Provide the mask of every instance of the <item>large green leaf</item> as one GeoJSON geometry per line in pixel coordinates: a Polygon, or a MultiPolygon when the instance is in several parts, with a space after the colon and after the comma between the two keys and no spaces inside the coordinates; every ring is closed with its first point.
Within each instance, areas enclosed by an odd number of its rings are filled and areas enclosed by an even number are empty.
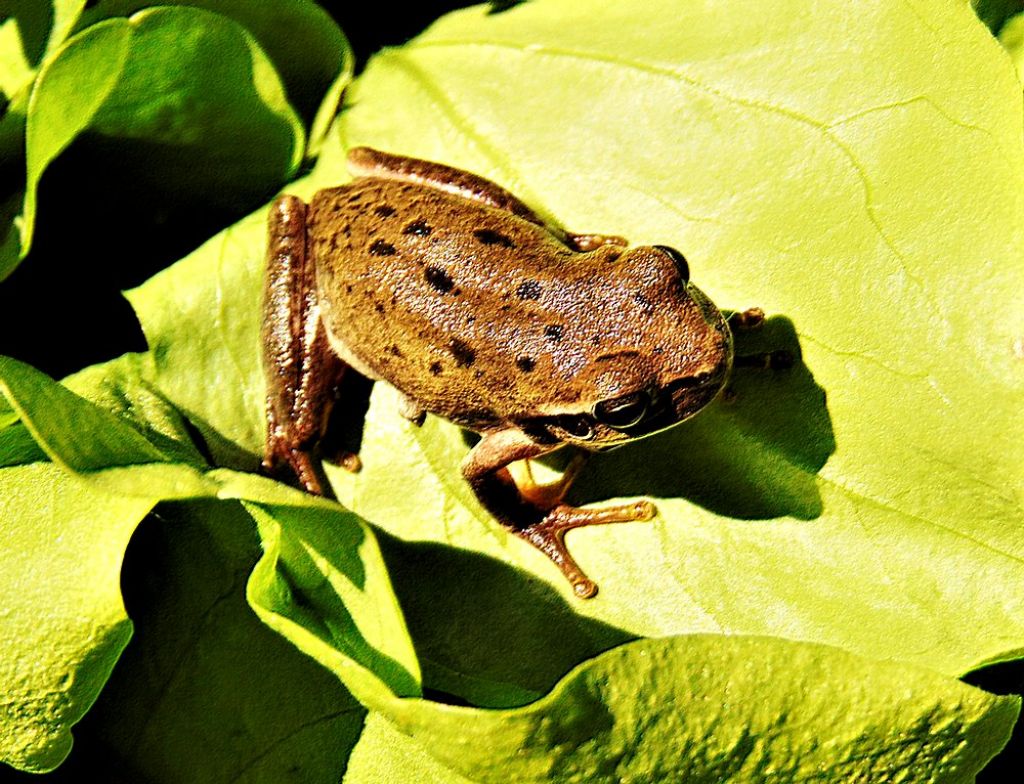
{"type": "MultiPolygon", "coordinates": [[[[789,319],[804,362],[788,375],[739,371],[734,402],[720,401],[687,425],[597,461],[577,489],[580,501],[655,494],[661,516],[653,523],[590,528],[570,535],[570,547],[603,589],[581,612],[638,635],[719,631],[822,641],[870,656],[900,658],[955,675],[987,661],[1013,657],[1024,648],[1020,490],[1024,484],[1024,421],[1018,415],[1024,367],[1012,347],[1024,330],[1024,315],[1013,304],[1023,286],[1021,92],[1007,58],[963,3],[934,3],[924,20],[909,4],[818,5],[813,25],[791,4],[735,3],[728,14],[701,4],[619,4],[600,15],[559,0],[523,5],[494,18],[472,8],[446,17],[410,45],[376,57],[355,87],[339,128],[343,141],[438,159],[493,177],[574,230],[599,230],[684,249],[697,283],[724,307],[759,305],[778,317],[776,339],[786,345],[789,319]],[[400,122],[387,108],[401,104],[400,122]]],[[[419,432],[401,421],[382,391],[366,431],[356,511],[404,538],[436,541],[507,560],[567,590],[546,558],[490,523],[457,478],[465,443],[455,429],[434,421],[419,432]]]]}
{"type": "MultiPolygon", "coordinates": [[[[356,748],[346,782],[425,780],[441,782],[563,782],[684,781],[689,782],[844,781],[968,782],[1005,743],[1019,711],[1019,698],[996,697],[929,671],[900,664],[871,661],[825,646],[767,638],[706,635],[640,641],[624,645],[579,666],[542,699],[518,710],[492,711],[443,705],[422,700],[385,698],[373,689],[356,689],[362,700],[391,718],[399,730],[421,742],[412,744],[379,719],[372,719],[356,748]]],[[[301,612],[292,625],[279,619],[275,627],[349,683],[366,678],[349,663],[318,655],[302,644],[301,612]]]]}

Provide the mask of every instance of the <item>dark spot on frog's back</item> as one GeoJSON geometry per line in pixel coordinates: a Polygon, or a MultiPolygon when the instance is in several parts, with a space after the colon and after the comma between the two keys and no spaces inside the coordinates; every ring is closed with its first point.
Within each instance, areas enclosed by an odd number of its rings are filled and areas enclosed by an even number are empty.
{"type": "Polygon", "coordinates": [[[564,327],[561,325],[546,325],[544,329],[545,337],[555,342],[560,341],[564,333],[564,327]]]}
{"type": "Polygon", "coordinates": [[[535,300],[540,298],[542,290],[541,284],[533,280],[526,280],[521,283],[517,290],[517,295],[520,299],[529,300],[535,300]]]}
{"type": "Polygon", "coordinates": [[[521,356],[516,359],[516,366],[524,373],[532,372],[535,366],[535,362],[531,357],[525,356],[521,356]]]}
{"type": "Polygon", "coordinates": [[[473,364],[475,360],[475,352],[468,344],[456,338],[451,341],[450,350],[458,366],[463,367],[467,367],[473,364]]]}
{"type": "Polygon", "coordinates": [[[654,307],[651,301],[641,293],[637,292],[633,296],[634,301],[640,306],[641,311],[646,315],[651,315],[654,311],[654,307]]]}
{"type": "Polygon", "coordinates": [[[429,284],[438,291],[442,293],[447,293],[451,291],[454,285],[453,280],[443,268],[435,265],[429,265],[424,270],[424,277],[429,284]]]}
{"type": "Polygon", "coordinates": [[[388,205],[380,205],[374,208],[374,212],[378,217],[385,218],[389,217],[395,214],[396,210],[392,207],[388,205]]]}
{"type": "Polygon", "coordinates": [[[382,240],[376,240],[369,246],[368,250],[371,255],[378,256],[386,256],[395,255],[396,251],[394,246],[382,240]]]}
{"type": "Polygon", "coordinates": [[[427,236],[431,234],[432,228],[424,221],[421,220],[410,223],[403,228],[402,233],[407,235],[422,236],[427,236]]]}
{"type": "Polygon", "coordinates": [[[484,245],[496,245],[507,248],[514,248],[515,246],[511,239],[501,233],[487,229],[474,230],[475,237],[484,245]]]}
{"type": "Polygon", "coordinates": [[[433,375],[440,375],[442,371],[442,366],[440,362],[434,361],[429,367],[429,372],[433,375]]]}

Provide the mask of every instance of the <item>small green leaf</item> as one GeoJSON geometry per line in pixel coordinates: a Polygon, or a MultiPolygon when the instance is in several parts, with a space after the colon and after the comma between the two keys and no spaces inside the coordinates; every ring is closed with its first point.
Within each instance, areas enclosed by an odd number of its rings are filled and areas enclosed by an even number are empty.
{"type": "Polygon", "coordinates": [[[367,695],[418,695],[420,691],[419,666],[376,542],[364,524],[352,514],[335,510],[248,503],[244,504],[258,524],[265,554],[251,575],[248,591],[249,601],[264,622],[290,639],[299,649],[343,675],[341,680],[362,702],[370,699],[367,695]]]}
{"type": "Polygon", "coordinates": [[[27,174],[22,218],[17,219],[19,235],[18,254],[13,256],[8,253],[0,261],[0,280],[12,271],[18,260],[26,255],[30,247],[35,219],[37,186],[44,170],[88,125],[115,85],[128,53],[130,29],[124,22],[114,21],[98,25],[68,42],[44,65],[36,81],[28,103],[25,139],[27,174]]]}
{"type": "Polygon", "coordinates": [[[66,38],[78,20],[87,0],[37,0],[33,2],[7,2],[0,12],[0,92],[9,99],[25,91],[34,77],[40,64],[46,55],[53,52],[66,38]]]}
{"type": "Polygon", "coordinates": [[[89,402],[30,367],[7,357],[0,357],[0,388],[38,443],[51,459],[70,470],[90,478],[110,491],[155,499],[211,495],[216,492],[216,485],[204,477],[201,466],[180,461],[189,454],[189,450],[146,424],[139,428],[133,427],[128,420],[89,402]]]}
{"type": "MultiPolygon", "coordinates": [[[[310,130],[307,156],[318,146],[337,108],[341,91],[351,78],[354,60],[348,41],[329,14],[310,0],[277,0],[272,3],[254,3],[249,0],[166,0],[159,5],[195,7],[215,12],[242,25],[260,45],[280,76],[290,103],[310,130]]],[[[153,4],[147,0],[102,0],[82,16],[81,25],[85,26],[113,16],[129,16],[153,4]]]]}
{"type": "Polygon", "coordinates": [[[97,696],[130,636],[131,628],[122,604],[119,587],[120,564],[131,533],[152,505],[152,500],[108,495],[49,463],[0,469],[0,536],[0,594],[4,597],[0,620],[0,687],[0,759],[16,767],[41,773],[58,766],[71,748],[70,727],[83,716],[97,696]]]}
{"type": "Polygon", "coordinates": [[[26,189],[17,256],[7,253],[0,261],[0,275],[7,275],[29,250],[36,217],[37,187],[45,169],[71,142],[87,130],[97,139],[115,140],[120,166],[133,166],[137,186],[168,199],[200,199],[215,209],[236,208],[264,197],[295,172],[302,158],[305,139],[302,125],[285,98],[284,90],[272,63],[244,27],[219,14],[188,7],[162,7],[141,11],[129,19],[111,18],[82,30],[51,56],[41,70],[29,100],[26,133],[26,189]]]}

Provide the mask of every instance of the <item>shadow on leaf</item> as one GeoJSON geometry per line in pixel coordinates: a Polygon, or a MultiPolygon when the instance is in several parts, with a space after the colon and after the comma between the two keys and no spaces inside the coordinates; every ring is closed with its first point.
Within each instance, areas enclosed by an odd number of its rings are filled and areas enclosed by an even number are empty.
{"type": "Polygon", "coordinates": [[[437,543],[407,542],[378,530],[377,538],[423,669],[425,692],[435,699],[486,707],[504,708],[523,705],[546,693],[565,673],[580,662],[635,637],[620,629],[577,614],[564,597],[543,581],[488,556],[437,543]]]}
{"type": "Polygon", "coordinates": [[[617,496],[683,497],[719,515],[740,519],[769,519],[786,515],[810,521],[823,512],[815,476],[836,448],[824,392],[803,362],[794,325],[787,317],[770,317],[759,329],[736,333],[737,358],[783,350],[795,358],[792,368],[776,369],[736,366],[725,393],[697,416],[665,432],[595,458],[574,486],[569,500],[577,504],[598,501],[617,496]]]}

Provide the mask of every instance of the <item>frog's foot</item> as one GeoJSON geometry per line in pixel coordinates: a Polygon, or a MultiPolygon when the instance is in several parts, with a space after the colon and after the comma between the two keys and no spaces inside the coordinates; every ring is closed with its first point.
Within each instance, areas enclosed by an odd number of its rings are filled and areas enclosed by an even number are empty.
{"type": "Polygon", "coordinates": [[[357,473],[361,471],[362,467],[362,463],[358,453],[342,449],[340,449],[324,457],[325,460],[351,473],[357,473]]]}
{"type": "Polygon", "coordinates": [[[281,478],[282,473],[287,473],[286,464],[301,485],[307,492],[321,496],[325,495],[323,482],[318,469],[310,453],[304,450],[288,448],[286,444],[278,442],[268,447],[262,466],[263,470],[268,476],[281,478]]]}
{"type": "Polygon", "coordinates": [[[728,319],[728,323],[731,329],[736,330],[749,330],[761,326],[765,319],[765,315],[764,310],[758,307],[754,307],[746,310],[733,312],[728,319]]]}
{"type": "Polygon", "coordinates": [[[562,572],[569,581],[576,596],[582,599],[591,598],[597,593],[598,587],[582,570],[567,550],[564,539],[566,533],[574,528],[611,523],[644,521],[652,519],[656,513],[655,505],[648,501],[640,501],[630,504],[592,509],[584,509],[563,504],[556,505],[538,522],[526,528],[515,530],[516,535],[526,540],[543,552],[562,572]]]}
{"type": "Polygon", "coordinates": [[[566,234],[566,241],[569,246],[580,252],[588,252],[609,245],[620,247],[626,247],[628,244],[627,240],[620,236],[596,234],[591,233],[579,234],[568,232],[566,234]]]}

